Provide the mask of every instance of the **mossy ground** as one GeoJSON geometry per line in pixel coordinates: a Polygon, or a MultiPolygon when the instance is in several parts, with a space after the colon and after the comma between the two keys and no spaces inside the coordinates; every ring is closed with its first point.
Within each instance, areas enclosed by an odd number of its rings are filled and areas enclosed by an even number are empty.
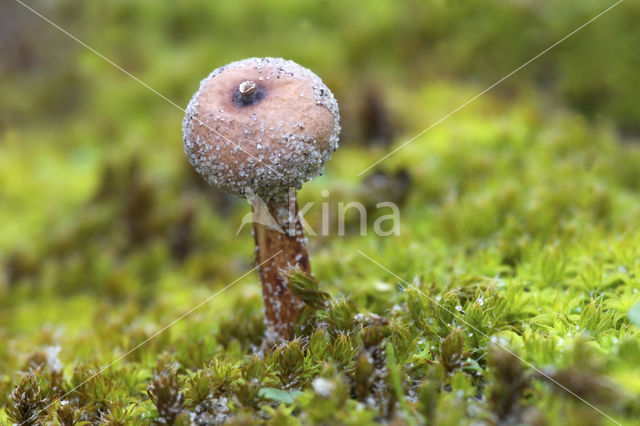
{"type": "MultiPolygon", "coordinates": [[[[260,286],[255,271],[220,292],[252,268],[253,241],[248,226],[235,235],[249,205],[207,187],[191,169],[181,150],[180,113],[88,52],[60,46],[71,42],[54,32],[49,35],[61,59],[53,61],[43,46],[33,48],[34,63],[4,70],[0,148],[0,422],[43,424],[212,424],[223,421],[240,424],[365,424],[386,421],[396,424],[614,424],[594,407],[622,424],[633,424],[640,416],[640,196],[640,148],[630,137],[637,123],[636,81],[598,86],[579,72],[598,74],[584,64],[607,42],[623,53],[639,34],[627,26],[640,11],[631,5],[568,46],[499,91],[490,92],[382,163],[377,172],[383,187],[372,192],[369,173],[357,177],[358,172],[471,97],[600,10],[598,2],[587,2],[592,8],[554,8],[553,1],[537,10],[472,2],[454,6],[434,1],[400,32],[395,24],[412,9],[372,1],[355,20],[346,15],[350,2],[325,8],[273,2],[160,9],[151,2],[119,2],[105,9],[91,4],[72,10],[64,1],[48,12],[89,43],[182,105],[186,103],[202,77],[219,64],[247,56],[285,56],[310,66],[334,89],[343,110],[344,137],[324,176],[303,186],[300,203],[315,202],[305,219],[320,234],[323,202],[329,209],[330,236],[309,238],[314,280],[296,275],[297,292],[308,302],[295,341],[273,345],[265,342],[260,286]],[[378,237],[372,230],[376,201],[395,200],[401,207],[400,236],[378,237]],[[337,203],[359,200],[369,207],[368,235],[361,236],[356,214],[347,217],[346,236],[337,235],[337,203]],[[464,72],[481,45],[490,46],[472,78],[464,72]],[[529,15],[553,17],[542,40],[531,35],[541,23],[529,15]],[[361,100],[373,92],[377,110],[361,112],[361,100]],[[228,42],[217,53],[203,34],[228,42]],[[485,23],[496,31],[454,32],[485,23]],[[157,335],[158,331],[212,296],[206,303],[157,335]],[[548,81],[555,70],[576,79],[548,81]],[[593,93],[612,92],[605,102],[593,101],[593,93]],[[94,28],[72,22],[111,22],[94,28]],[[254,23],[240,31],[237,22],[254,23]]],[[[629,57],[611,63],[612,75],[627,75],[629,57]]]]}

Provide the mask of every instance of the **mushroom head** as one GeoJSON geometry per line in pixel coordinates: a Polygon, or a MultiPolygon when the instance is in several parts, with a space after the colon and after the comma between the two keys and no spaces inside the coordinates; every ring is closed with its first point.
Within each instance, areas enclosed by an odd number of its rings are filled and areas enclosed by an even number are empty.
{"type": "Polygon", "coordinates": [[[264,197],[270,197],[283,192],[292,187],[299,189],[303,183],[322,173],[324,166],[338,146],[338,137],[340,130],[338,105],[332,93],[317,75],[292,61],[276,58],[250,58],[226,65],[215,70],[201,82],[200,87],[189,103],[183,123],[184,149],[191,164],[210,184],[237,195],[249,195],[249,191],[264,197]]]}

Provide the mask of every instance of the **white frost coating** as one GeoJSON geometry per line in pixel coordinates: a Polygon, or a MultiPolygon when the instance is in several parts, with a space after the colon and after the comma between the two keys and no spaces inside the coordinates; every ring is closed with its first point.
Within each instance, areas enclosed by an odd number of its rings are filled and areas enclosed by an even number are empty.
{"type": "MultiPolygon", "coordinates": [[[[276,58],[249,58],[226,65],[215,70],[200,83],[200,88],[189,102],[183,122],[184,150],[191,164],[210,184],[237,195],[246,195],[248,189],[262,196],[270,197],[292,187],[299,189],[303,183],[321,174],[332,153],[337,149],[340,129],[338,104],[332,93],[316,74],[292,61],[276,58]],[[236,111],[209,111],[201,110],[200,100],[206,85],[208,91],[215,86],[214,78],[229,69],[257,71],[264,74],[267,80],[273,80],[278,78],[308,81],[311,86],[316,105],[326,108],[333,117],[333,127],[327,143],[319,144],[315,135],[306,133],[308,128],[314,126],[312,122],[290,121],[293,117],[281,117],[281,123],[265,123],[260,115],[248,110],[246,124],[240,127],[236,136],[223,123],[233,123],[233,114],[245,113],[240,106],[236,111]],[[242,145],[236,140],[243,136],[245,143],[253,146],[242,145]],[[249,134],[251,142],[246,141],[249,134]]],[[[266,107],[270,100],[267,95],[263,101],[266,107]]]]}
{"type": "Polygon", "coordinates": [[[47,366],[52,371],[58,372],[62,370],[63,366],[61,362],[58,357],[61,350],[61,346],[47,346],[44,350],[46,358],[47,366]]]}
{"type": "Polygon", "coordinates": [[[330,397],[332,392],[335,390],[335,384],[331,381],[325,378],[317,377],[312,382],[312,386],[314,390],[317,394],[326,398],[330,397]]]}

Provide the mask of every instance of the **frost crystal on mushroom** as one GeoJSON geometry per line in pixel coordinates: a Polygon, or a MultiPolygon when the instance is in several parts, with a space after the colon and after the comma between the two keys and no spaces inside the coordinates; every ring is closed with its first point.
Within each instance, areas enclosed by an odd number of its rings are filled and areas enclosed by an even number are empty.
{"type": "Polygon", "coordinates": [[[293,62],[278,58],[249,58],[218,68],[203,80],[188,106],[183,122],[184,150],[190,162],[209,183],[237,195],[244,195],[248,188],[260,196],[268,197],[290,187],[299,189],[304,182],[322,173],[324,166],[338,146],[338,137],[340,130],[338,105],[332,93],[315,73],[293,62]],[[241,90],[252,93],[245,97],[241,90]]]}

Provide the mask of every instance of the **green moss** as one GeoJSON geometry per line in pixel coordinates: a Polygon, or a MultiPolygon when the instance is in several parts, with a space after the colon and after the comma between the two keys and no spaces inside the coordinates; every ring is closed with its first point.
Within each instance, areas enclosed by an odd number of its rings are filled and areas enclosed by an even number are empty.
{"type": "Polygon", "coordinates": [[[252,267],[253,245],[249,227],[235,233],[249,206],[206,186],[185,162],[179,125],[183,114],[70,41],[30,43],[30,34],[40,34],[39,22],[25,23],[25,53],[38,67],[9,59],[0,86],[0,423],[47,424],[289,424],[608,424],[608,419],[584,401],[625,425],[640,417],[640,259],[640,150],[633,138],[638,132],[637,23],[640,10],[629,1],[504,83],[382,162],[377,170],[388,185],[371,189],[371,174],[356,174],[597,13],[594,2],[570,4],[551,2],[529,7],[523,2],[354,2],[197,2],[197,6],[116,0],[111,5],[56,3],[46,13],[180,105],[186,102],[209,70],[242,56],[282,55],[299,61],[319,73],[340,99],[344,128],[342,142],[324,176],[304,186],[299,201],[316,203],[306,219],[317,233],[322,228],[321,205],[328,202],[330,236],[309,238],[313,277],[289,270],[292,289],[305,303],[291,343],[266,340],[259,281],[255,272],[222,290],[252,267]],[[347,236],[338,237],[337,202],[360,200],[376,218],[375,204],[382,196],[392,198],[401,206],[400,236],[360,236],[357,216],[347,218],[347,236]],[[371,147],[365,138],[376,128],[361,110],[364,103],[377,104],[379,121],[392,124],[371,147]],[[376,89],[381,97],[375,102],[366,96],[376,89]]]}

